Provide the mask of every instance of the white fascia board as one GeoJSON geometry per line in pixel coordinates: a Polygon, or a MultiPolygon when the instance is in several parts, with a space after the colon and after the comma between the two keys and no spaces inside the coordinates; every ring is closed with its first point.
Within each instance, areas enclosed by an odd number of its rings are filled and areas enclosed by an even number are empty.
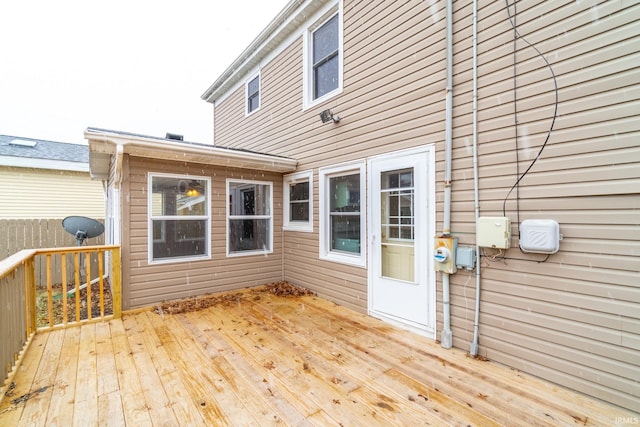
{"type": "Polygon", "coordinates": [[[3,166],[17,167],[66,171],[89,172],[89,163],[73,162],[61,160],[42,159],[25,157],[9,156],[0,156],[0,165],[3,166]]]}
{"type": "Polygon", "coordinates": [[[264,154],[204,145],[198,146],[187,143],[147,138],[140,136],[131,136],[105,132],[86,131],[84,136],[89,142],[90,156],[97,154],[115,154],[117,146],[122,146],[123,153],[148,158],[197,163],[284,173],[293,172],[297,166],[297,160],[264,154]]]}

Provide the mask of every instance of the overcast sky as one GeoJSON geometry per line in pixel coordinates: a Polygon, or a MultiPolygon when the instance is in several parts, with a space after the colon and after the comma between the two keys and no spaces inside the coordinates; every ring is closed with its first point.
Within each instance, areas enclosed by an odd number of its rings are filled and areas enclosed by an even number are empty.
{"type": "Polygon", "coordinates": [[[287,4],[290,0],[171,0],[1,0],[0,5],[0,134],[67,142],[84,143],[83,132],[89,126],[164,137],[167,132],[183,134],[186,141],[212,142],[212,106],[199,98],[205,91],[287,4]]]}

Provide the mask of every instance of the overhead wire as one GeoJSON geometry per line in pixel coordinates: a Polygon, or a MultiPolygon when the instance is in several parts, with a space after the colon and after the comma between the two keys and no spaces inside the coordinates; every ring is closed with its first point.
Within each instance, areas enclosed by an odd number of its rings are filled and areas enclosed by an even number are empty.
{"type": "MultiPolygon", "coordinates": [[[[507,13],[512,27],[514,31],[514,104],[516,104],[516,84],[515,80],[516,76],[515,64],[516,54],[516,42],[518,38],[525,42],[527,46],[533,48],[537,55],[543,59],[551,74],[554,87],[554,95],[555,95],[553,116],[548,130],[545,139],[536,156],[532,161],[524,172],[520,176],[519,169],[519,160],[517,156],[516,158],[518,178],[508,192],[503,201],[503,216],[506,216],[506,204],[512,191],[518,187],[517,196],[517,205],[518,227],[520,223],[519,216],[520,212],[519,203],[519,185],[522,180],[529,172],[540,157],[550,139],[555,123],[557,117],[559,98],[557,80],[555,73],[550,63],[537,47],[531,43],[519,33],[515,19],[511,14],[509,1],[505,0],[507,13]]],[[[516,157],[519,149],[517,143],[518,139],[517,134],[517,107],[513,107],[516,109],[515,116],[516,136],[516,157]]],[[[515,16],[517,1],[513,2],[515,16]]]]}

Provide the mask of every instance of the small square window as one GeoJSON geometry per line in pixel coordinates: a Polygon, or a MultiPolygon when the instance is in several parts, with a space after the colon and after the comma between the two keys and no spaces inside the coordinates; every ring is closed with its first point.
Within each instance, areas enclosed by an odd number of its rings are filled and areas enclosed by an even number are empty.
{"type": "Polygon", "coordinates": [[[246,107],[247,115],[259,109],[260,105],[260,77],[261,76],[257,75],[246,84],[246,107]]]}
{"type": "Polygon", "coordinates": [[[313,175],[312,171],[305,171],[285,176],[283,179],[283,196],[284,200],[283,219],[283,226],[284,230],[311,232],[313,231],[313,175]]]}

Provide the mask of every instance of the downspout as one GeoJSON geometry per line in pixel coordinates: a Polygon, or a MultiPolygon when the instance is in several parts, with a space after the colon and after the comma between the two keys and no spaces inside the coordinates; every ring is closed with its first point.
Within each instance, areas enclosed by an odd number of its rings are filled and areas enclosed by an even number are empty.
{"type": "MultiPolygon", "coordinates": [[[[473,74],[473,111],[472,122],[473,144],[473,162],[474,184],[475,220],[477,230],[478,219],[480,215],[479,198],[478,166],[477,115],[477,14],[477,0],[473,0],[473,11],[472,50],[473,62],[472,66],[473,74]]],[[[478,353],[478,347],[480,300],[480,287],[481,277],[480,273],[481,267],[480,247],[476,235],[476,245],[475,250],[477,259],[476,264],[475,314],[474,317],[474,331],[473,340],[470,346],[470,354],[475,357],[478,353]]]]}
{"type": "Polygon", "coordinates": [[[112,211],[114,215],[113,220],[113,240],[112,244],[121,245],[122,241],[121,236],[121,224],[122,202],[120,198],[121,196],[121,186],[123,178],[122,174],[123,158],[124,148],[122,143],[116,143],[115,164],[114,189],[113,199],[117,204],[117,206],[112,206],[112,211]]]}
{"type": "MultiPolygon", "coordinates": [[[[448,237],[451,233],[451,179],[452,157],[452,103],[453,99],[452,76],[452,0],[447,0],[446,11],[446,85],[445,120],[445,167],[444,190],[444,205],[443,236],[448,237]]],[[[450,275],[447,273],[442,273],[443,293],[443,329],[441,335],[441,346],[448,349],[452,347],[452,335],[450,321],[450,275]]]]}

